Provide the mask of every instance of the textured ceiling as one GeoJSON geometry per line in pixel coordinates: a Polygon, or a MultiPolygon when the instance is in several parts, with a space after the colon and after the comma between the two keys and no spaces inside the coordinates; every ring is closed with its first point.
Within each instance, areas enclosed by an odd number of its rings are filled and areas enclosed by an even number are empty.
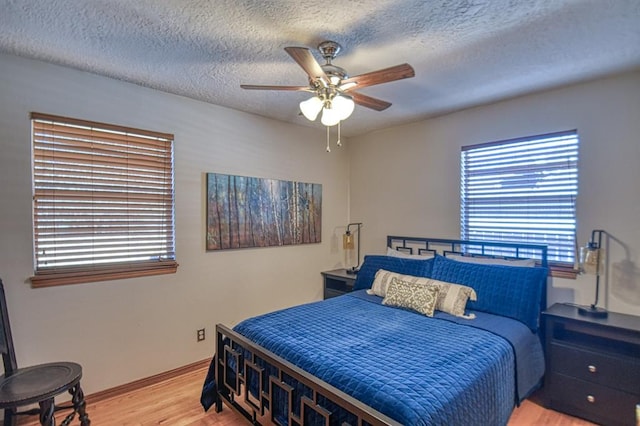
{"type": "Polygon", "coordinates": [[[243,91],[239,84],[307,85],[306,74],[283,49],[288,46],[316,47],[322,40],[336,40],[344,48],[333,63],[342,67],[352,76],[407,62],[415,68],[416,77],[361,89],[361,93],[391,102],[393,106],[380,113],[360,106],[342,126],[343,133],[351,136],[452,111],[640,67],[640,0],[356,0],[333,2],[301,0],[0,0],[0,51],[67,66],[263,116],[320,128],[299,115],[298,103],[310,96],[303,92],[243,91]]]}

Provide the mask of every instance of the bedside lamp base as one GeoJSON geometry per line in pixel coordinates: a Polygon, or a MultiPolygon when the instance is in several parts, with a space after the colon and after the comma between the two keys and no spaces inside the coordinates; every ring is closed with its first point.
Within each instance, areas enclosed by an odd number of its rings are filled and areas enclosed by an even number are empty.
{"type": "Polygon", "coordinates": [[[604,309],[596,307],[595,305],[591,305],[587,307],[586,306],[578,307],[578,312],[580,315],[587,316],[595,318],[606,318],[608,315],[608,311],[604,309]]]}

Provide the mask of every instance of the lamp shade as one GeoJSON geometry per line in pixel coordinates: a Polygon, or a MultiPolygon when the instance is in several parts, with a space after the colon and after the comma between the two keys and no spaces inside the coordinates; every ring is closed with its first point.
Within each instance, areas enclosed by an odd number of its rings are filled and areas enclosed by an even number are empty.
{"type": "Polygon", "coordinates": [[[341,119],[338,109],[324,107],[321,119],[322,124],[328,127],[338,124],[341,119]]]}
{"type": "Polygon", "coordinates": [[[603,270],[603,251],[599,248],[597,244],[593,243],[589,243],[589,244],[580,248],[580,262],[582,271],[587,274],[596,275],[600,275],[603,270]]]}
{"type": "Polygon", "coordinates": [[[301,111],[306,118],[311,121],[314,121],[317,117],[323,106],[323,102],[318,96],[314,96],[306,101],[302,101],[299,105],[301,111]]]}
{"type": "Polygon", "coordinates": [[[340,120],[344,120],[350,116],[354,110],[355,104],[351,97],[349,97],[342,95],[337,95],[332,101],[332,108],[336,110],[339,115],[340,120]]]}
{"type": "Polygon", "coordinates": [[[352,233],[348,232],[348,233],[343,234],[343,249],[348,250],[354,249],[354,245],[355,246],[353,237],[352,233]]]}

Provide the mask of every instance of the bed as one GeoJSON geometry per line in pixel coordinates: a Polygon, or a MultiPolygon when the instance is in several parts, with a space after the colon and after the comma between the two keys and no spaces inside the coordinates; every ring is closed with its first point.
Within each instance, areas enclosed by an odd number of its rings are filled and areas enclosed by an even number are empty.
{"type": "Polygon", "coordinates": [[[366,256],[351,293],[266,314],[243,321],[232,329],[220,324],[216,326],[217,349],[204,384],[201,401],[206,410],[213,405],[218,413],[226,404],[254,424],[301,425],[503,425],[507,423],[513,408],[540,386],[544,370],[544,358],[539,332],[540,311],[546,307],[547,262],[545,245],[388,236],[386,254],[366,256]]]}

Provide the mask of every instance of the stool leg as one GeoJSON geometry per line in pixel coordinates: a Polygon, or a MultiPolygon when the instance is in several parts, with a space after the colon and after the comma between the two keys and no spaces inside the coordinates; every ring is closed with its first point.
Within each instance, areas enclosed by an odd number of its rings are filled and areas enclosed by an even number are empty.
{"type": "Polygon", "coordinates": [[[81,388],[79,383],[68,391],[72,394],[72,401],[74,409],[78,413],[81,426],[90,426],[90,420],[86,411],[86,403],[84,399],[84,394],[81,388]]]}
{"type": "Polygon", "coordinates": [[[55,399],[52,398],[39,402],[40,408],[40,422],[42,426],[55,426],[55,422],[54,411],[55,407],[54,404],[54,400],[55,399]]]}
{"type": "Polygon", "coordinates": [[[15,414],[16,410],[15,408],[8,408],[4,410],[4,416],[3,425],[6,426],[15,426],[17,421],[16,416],[15,414]]]}

